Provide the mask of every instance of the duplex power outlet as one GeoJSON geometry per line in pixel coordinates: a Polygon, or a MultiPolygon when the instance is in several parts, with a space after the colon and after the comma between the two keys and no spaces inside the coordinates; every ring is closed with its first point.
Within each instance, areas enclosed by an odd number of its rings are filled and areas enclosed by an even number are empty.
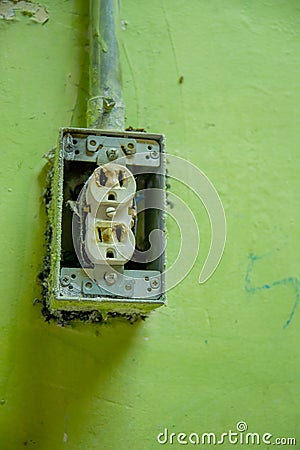
{"type": "Polygon", "coordinates": [[[48,286],[47,305],[52,315],[58,316],[63,312],[72,312],[73,316],[84,312],[91,313],[96,312],[102,315],[127,314],[138,314],[145,315],[153,309],[165,303],[165,159],[163,135],[130,131],[118,132],[76,128],[61,128],[58,145],[53,162],[51,193],[51,201],[49,207],[49,229],[50,269],[47,281],[48,286]]]}

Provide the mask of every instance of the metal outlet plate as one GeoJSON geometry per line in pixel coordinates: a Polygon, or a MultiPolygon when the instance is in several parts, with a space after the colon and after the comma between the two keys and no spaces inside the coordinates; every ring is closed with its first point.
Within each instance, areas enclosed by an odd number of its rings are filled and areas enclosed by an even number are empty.
{"type": "Polygon", "coordinates": [[[137,208],[137,217],[133,230],[135,237],[136,250],[140,253],[148,253],[150,234],[157,229],[165,233],[165,159],[163,135],[129,131],[118,132],[69,127],[60,129],[59,143],[55,154],[53,170],[52,193],[53,200],[49,212],[52,230],[49,296],[50,310],[76,310],[80,311],[93,310],[127,313],[131,311],[144,313],[165,303],[165,269],[166,263],[165,250],[151,261],[147,260],[143,261],[133,259],[126,262],[124,266],[111,266],[112,271],[116,272],[116,279],[106,279],[109,265],[97,266],[97,278],[89,276],[88,267],[82,269],[76,253],[72,237],[72,218],[76,208],[76,202],[81,191],[97,167],[114,161],[127,167],[134,177],[136,184],[135,200],[137,208]],[[152,189],[161,192],[158,209],[149,202],[143,192],[152,189]]]}
{"type": "Polygon", "coordinates": [[[83,293],[86,296],[94,295],[98,297],[109,296],[115,295],[116,291],[120,297],[148,299],[157,299],[161,296],[162,288],[161,275],[159,271],[154,271],[148,270],[146,276],[144,271],[128,270],[124,270],[119,278],[116,270],[112,273],[116,274],[116,280],[113,285],[106,284],[105,275],[107,273],[107,269],[103,271],[103,275],[100,281],[97,283],[88,276],[86,270],[75,268],[62,268],[60,280],[60,291],[63,295],[70,294],[70,290],[78,295],[83,293]]]}
{"type": "Polygon", "coordinates": [[[137,139],[105,136],[98,136],[94,134],[86,136],[79,135],[74,137],[71,133],[67,133],[63,139],[64,158],[67,160],[74,160],[90,162],[95,162],[99,165],[117,159],[124,158],[123,164],[135,166],[142,166],[159,167],[161,163],[160,150],[158,142],[154,140],[137,139]]]}

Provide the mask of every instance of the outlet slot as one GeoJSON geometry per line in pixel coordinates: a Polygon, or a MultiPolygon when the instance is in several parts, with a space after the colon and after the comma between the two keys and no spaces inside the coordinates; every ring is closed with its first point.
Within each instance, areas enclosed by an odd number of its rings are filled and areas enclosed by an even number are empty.
{"type": "Polygon", "coordinates": [[[106,252],[106,258],[109,259],[113,259],[115,258],[115,254],[114,250],[110,249],[109,248],[106,252]]]}
{"type": "Polygon", "coordinates": [[[120,188],[121,187],[125,186],[124,185],[124,176],[122,171],[119,171],[118,178],[120,188]]]}
{"type": "Polygon", "coordinates": [[[118,242],[121,242],[122,238],[122,234],[125,234],[123,230],[123,226],[121,225],[117,225],[115,228],[115,232],[118,242]]]}
{"type": "Polygon", "coordinates": [[[106,185],[108,178],[105,174],[103,169],[100,170],[99,182],[101,186],[106,186],[106,185]]]}

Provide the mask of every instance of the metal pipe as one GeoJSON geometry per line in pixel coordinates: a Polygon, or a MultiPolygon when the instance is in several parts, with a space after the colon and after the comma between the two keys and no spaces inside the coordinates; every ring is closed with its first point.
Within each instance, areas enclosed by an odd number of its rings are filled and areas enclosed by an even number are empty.
{"type": "Polygon", "coordinates": [[[88,101],[87,114],[87,128],[94,128],[120,130],[124,130],[125,122],[125,106],[122,100],[121,81],[121,70],[119,54],[119,49],[116,31],[118,27],[115,25],[121,23],[118,19],[119,8],[116,0],[90,0],[90,82],[89,93],[90,97],[88,101]]]}

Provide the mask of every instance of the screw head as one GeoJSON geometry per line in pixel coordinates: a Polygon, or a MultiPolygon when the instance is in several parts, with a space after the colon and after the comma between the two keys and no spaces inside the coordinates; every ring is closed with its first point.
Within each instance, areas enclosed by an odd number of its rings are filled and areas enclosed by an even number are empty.
{"type": "Polygon", "coordinates": [[[72,134],[67,134],[65,140],[65,150],[68,152],[72,152],[73,150],[73,139],[71,135],[72,134]]]}
{"type": "Polygon", "coordinates": [[[106,272],[104,276],[104,281],[105,279],[106,284],[111,285],[115,284],[115,283],[117,280],[117,274],[113,272],[106,272]]]}
{"type": "Polygon", "coordinates": [[[105,97],[103,100],[103,106],[104,110],[108,112],[115,106],[115,102],[113,98],[111,98],[105,97]]]}
{"type": "Polygon", "coordinates": [[[113,161],[113,160],[117,159],[118,155],[118,152],[116,148],[111,148],[107,150],[106,153],[109,160],[109,161],[113,161]]]}
{"type": "Polygon", "coordinates": [[[71,280],[69,275],[63,275],[61,278],[61,285],[63,286],[67,286],[69,285],[71,280]]]}
{"type": "Polygon", "coordinates": [[[116,212],[116,208],[111,206],[112,207],[108,207],[106,210],[106,216],[110,218],[112,218],[116,212]]]}
{"type": "Polygon", "coordinates": [[[159,282],[157,278],[155,278],[151,280],[150,283],[151,288],[155,289],[159,287],[159,282]]]}
{"type": "Polygon", "coordinates": [[[151,158],[156,159],[159,157],[159,152],[156,150],[154,150],[150,153],[151,157],[151,158]]]}

